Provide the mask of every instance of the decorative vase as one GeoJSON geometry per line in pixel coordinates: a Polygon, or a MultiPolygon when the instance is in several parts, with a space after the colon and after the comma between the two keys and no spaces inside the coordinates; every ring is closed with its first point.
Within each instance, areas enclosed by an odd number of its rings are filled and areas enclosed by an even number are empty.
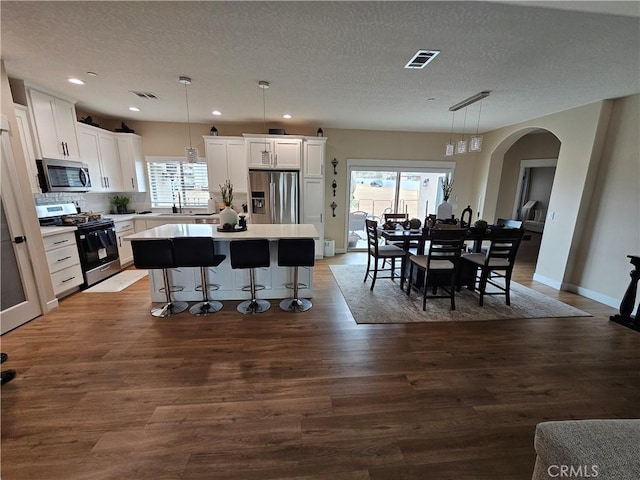
{"type": "Polygon", "coordinates": [[[238,222],[238,214],[230,206],[226,206],[220,213],[220,224],[224,226],[225,224],[229,224],[235,226],[238,222]]]}
{"type": "Polygon", "coordinates": [[[437,208],[437,218],[442,220],[451,219],[452,217],[452,211],[453,207],[452,206],[448,201],[449,200],[444,200],[444,202],[440,204],[437,208]]]}

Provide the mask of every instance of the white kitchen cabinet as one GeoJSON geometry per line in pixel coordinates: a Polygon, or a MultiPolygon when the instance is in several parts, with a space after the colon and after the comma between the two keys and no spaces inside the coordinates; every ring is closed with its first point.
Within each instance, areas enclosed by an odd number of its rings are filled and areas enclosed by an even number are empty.
{"type": "Polygon", "coordinates": [[[120,192],[124,190],[122,178],[122,172],[116,139],[113,133],[96,127],[79,123],[77,126],[80,150],[82,156],[83,162],[88,164],[91,182],[91,192],[120,192]]]}
{"type": "Polygon", "coordinates": [[[29,107],[33,123],[36,142],[36,155],[40,158],[49,158],[80,161],[80,156],[76,130],[76,113],[74,104],[70,102],[42,92],[32,88],[27,89],[29,107]]]}
{"type": "Polygon", "coordinates": [[[29,119],[28,111],[26,107],[18,104],[14,104],[17,124],[17,132],[20,137],[27,169],[29,173],[30,186],[32,193],[41,193],[41,190],[37,173],[35,149],[29,119]]]}
{"type": "Polygon", "coordinates": [[[303,176],[306,178],[324,178],[324,166],[326,155],[326,138],[321,138],[309,137],[304,139],[303,146],[303,176]]]}
{"type": "Polygon", "coordinates": [[[254,136],[247,138],[247,155],[249,168],[270,169],[295,170],[299,170],[301,166],[302,146],[302,137],[290,138],[287,136],[279,136],[277,139],[272,136],[254,136]],[[269,155],[262,156],[265,149],[269,155]]]}
{"type": "Polygon", "coordinates": [[[210,192],[218,192],[218,185],[222,185],[228,178],[234,187],[234,192],[244,193],[248,192],[248,173],[245,140],[241,137],[226,137],[204,136],[205,149],[207,161],[207,165],[209,188],[210,192]]]}
{"type": "Polygon", "coordinates": [[[117,242],[121,266],[125,266],[133,262],[133,255],[131,242],[122,240],[122,238],[134,233],[134,220],[124,220],[122,221],[114,222],[117,240],[117,242]]]}
{"type": "Polygon", "coordinates": [[[75,231],[46,236],[43,240],[54,293],[58,297],[64,296],[64,294],[77,287],[84,282],[76,241],[75,231]]]}
{"type": "Polygon", "coordinates": [[[315,254],[316,258],[322,258],[324,253],[324,200],[325,192],[324,179],[318,178],[304,178],[302,190],[302,219],[301,223],[306,224],[313,224],[318,232],[320,239],[315,241],[315,254]]]}
{"type": "Polygon", "coordinates": [[[140,136],[132,133],[115,133],[112,135],[116,138],[118,154],[121,166],[123,192],[146,192],[146,184],[145,165],[142,144],[142,140],[140,136]]]}

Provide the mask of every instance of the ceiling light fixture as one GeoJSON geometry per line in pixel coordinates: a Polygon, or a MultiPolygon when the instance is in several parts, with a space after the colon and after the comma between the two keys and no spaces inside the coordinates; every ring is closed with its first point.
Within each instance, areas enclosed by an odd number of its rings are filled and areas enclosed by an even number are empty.
{"type": "Polygon", "coordinates": [[[97,73],[91,71],[87,71],[89,72],[86,72],[88,76],[95,77],[99,76],[98,75],[97,73]]]}
{"type": "Polygon", "coordinates": [[[483,136],[479,134],[479,126],[482,107],[482,99],[479,105],[479,110],[476,131],[475,135],[470,137],[469,150],[471,152],[481,152],[483,136]]]}
{"type": "Polygon", "coordinates": [[[68,82],[72,83],[73,84],[80,85],[84,85],[85,83],[86,82],[82,80],[77,78],[68,78],[68,82]]]}
{"type": "Polygon", "coordinates": [[[455,112],[452,112],[452,120],[450,134],[449,142],[446,144],[445,151],[445,156],[453,156],[455,151],[455,146],[452,141],[453,131],[454,126],[455,112]]]}
{"type": "Polygon", "coordinates": [[[266,165],[270,165],[270,153],[268,150],[267,140],[266,117],[266,108],[265,91],[270,87],[270,83],[267,81],[262,81],[262,80],[258,82],[258,86],[262,89],[263,105],[263,125],[265,138],[264,145],[264,149],[262,152],[262,163],[266,165]]]}
{"type": "Polygon", "coordinates": [[[283,118],[287,119],[291,119],[292,117],[292,115],[290,114],[283,114],[283,118]]]}
{"type": "Polygon", "coordinates": [[[456,154],[463,154],[467,153],[468,141],[464,138],[464,134],[466,126],[466,118],[467,114],[466,107],[464,112],[465,114],[463,123],[462,138],[457,141],[456,146],[456,154]]]}
{"type": "Polygon", "coordinates": [[[456,111],[460,109],[464,108],[490,95],[491,91],[482,91],[477,94],[470,97],[454,105],[449,108],[450,111],[456,111]]]}
{"type": "Polygon", "coordinates": [[[139,108],[134,106],[130,106],[129,109],[131,111],[135,112],[139,112],[142,110],[139,108]]]}
{"type": "Polygon", "coordinates": [[[181,76],[179,78],[179,82],[183,84],[185,89],[185,95],[187,115],[188,132],[189,140],[189,147],[185,147],[186,160],[190,163],[197,163],[198,154],[197,149],[192,147],[191,136],[190,116],[188,99],[188,95],[187,86],[191,84],[191,77],[181,76]]]}
{"type": "Polygon", "coordinates": [[[217,110],[213,110],[215,111],[212,111],[212,114],[216,116],[219,116],[223,114],[219,111],[217,110]]]}

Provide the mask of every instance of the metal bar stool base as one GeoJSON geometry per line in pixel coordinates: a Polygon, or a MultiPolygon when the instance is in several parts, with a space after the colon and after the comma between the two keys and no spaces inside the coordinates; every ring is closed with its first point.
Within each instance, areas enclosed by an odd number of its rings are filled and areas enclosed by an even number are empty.
{"type": "Polygon", "coordinates": [[[208,314],[218,312],[223,308],[223,304],[221,302],[208,300],[210,301],[206,301],[200,302],[192,306],[189,310],[190,313],[197,316],[204,316],[208,314]]]}
{"type": "Polygon", "coordinates": [[[271,304],[265,300],[247,300],[240,303],[237,307],[238,312],[245,314],[262,313],[270,309],[271,304]]]}
{"type": "Polygon", "coordinates": [[[280,307],[283,311],[294,312],[304,312],[308,310],[312,307],[312,302],[307,299],[303,299],[288,298],[280,302],[280,307]]]}
{"type": "Polygon", "coordinates": [[[176,301],[178,302],[170,302],[158,307],[151,308],[151,315],[155,317],[159,317],[163,318],[178,314],[188,309],[188,302],[176,301]]]}

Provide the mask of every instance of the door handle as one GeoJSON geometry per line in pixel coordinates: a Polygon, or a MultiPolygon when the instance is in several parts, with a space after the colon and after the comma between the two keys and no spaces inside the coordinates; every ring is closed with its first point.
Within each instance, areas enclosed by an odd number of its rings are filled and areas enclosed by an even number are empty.
{"type": "Polygon", "coordinates": [[[26,237],[24,236],[15,236],[13,242],[14,240],[14,243],[18,244],[22,243],[26,241],[26,237]]]}

